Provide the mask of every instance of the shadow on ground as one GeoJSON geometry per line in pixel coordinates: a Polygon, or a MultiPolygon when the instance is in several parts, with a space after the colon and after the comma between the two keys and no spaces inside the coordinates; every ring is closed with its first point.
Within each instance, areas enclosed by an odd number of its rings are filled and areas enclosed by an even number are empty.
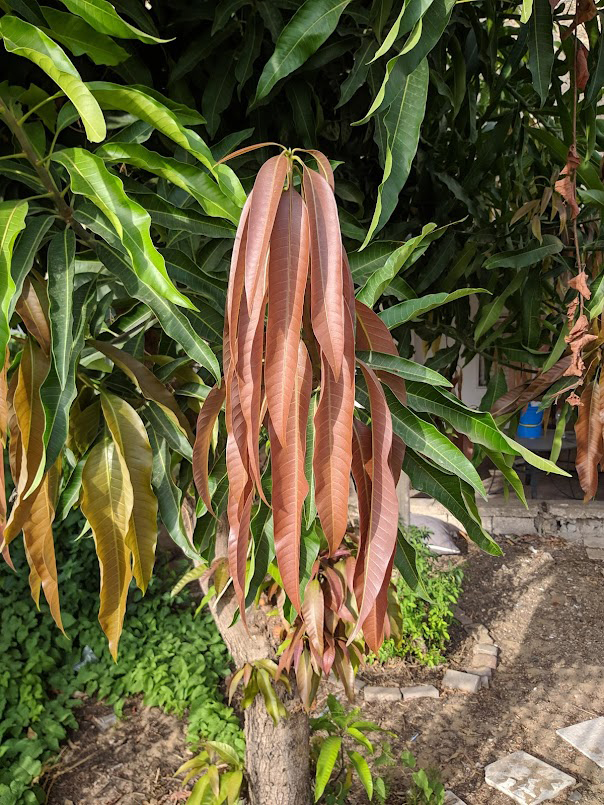
{"type": "MultiPolygon", "coordinates": [[[[578,780],[570,801],[566,791],[555,802],[579,801],[584,805],[604,804],[604,771],[556,735],[556,729],[604,714],[604,644],[601,637],[604,620],[604,565],[588,559],[584,548],[552,538],[526,537],[500,541],[505,555],[500,558],[489,557],[471,546],[465,561],[466,579],[460,606],[473,621],[484,624],[501,650],[500,663],[489,688],[474,695],[444,692],[439,700],[428,699],[393,705],[363,705],[363,713],[396,733],[396,749],[411,748],[421,765],[440,768],[445,783],[470,805],[509,805],[513,801],[484,784],[484,766],[520,748],[569,773],[578,780]]],[[[378,684],[401,684],[431,682],[439,687],[444,669],[424,670],[397,662],[380,671],[369,669],[362,675],[378,684]]],[[[460,670],[469,665],[473,643],[456,625],[448,666],[460,670]]],[[[394,770],[390,777],[392,805],[404,802],[405,771],[394,770]]]]}

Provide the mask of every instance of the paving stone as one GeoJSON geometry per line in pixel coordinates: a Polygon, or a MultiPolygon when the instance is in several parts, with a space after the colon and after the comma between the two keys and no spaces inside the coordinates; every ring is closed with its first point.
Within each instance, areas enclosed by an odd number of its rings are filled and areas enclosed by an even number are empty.
{"type": "Polygon", "coordinates": [[[491,669],[487,668],[478,669],[469,667],[471,668],[465,668],[465,672],[471,674],[478,676],[480,679],[481,684],[480,685],[481,689],[485,689],[489,688],[490,683],[490,679],[491,669]],[[482,672],[484,671],[488,671],[488,674],[482,672]]]}
{"type": "Polygon", "coordinates": [[[591,548],[587,547],[586,551],[588,558],[593,561],[604,561],[604,548],[591,548]]]}
{"type": "Polygon", "coordinates": [[[486,676],[490,680],[493,674],[493,669],[488,666],[473,665],[473,666],[466,668],[466,672],[476,674],[482,676],[486,676]]]}
{"type": "Polygon", "coordinates": [[[443,686],[450,689],[457,690],[469,693],[476,693],[481,687],[481,681],[480,677],[474,674],[453,670],[447,670],[443,678],[443,686]]]}
{"type": "Polygon", "coordinates": [[[360,693],[366,686],[367,684],[365,681],[358,678],[355,678],[354,687],[356,693],[360,693]]]}
{"type": "Polygon", "coordinates": [[[479,652],[492,655],[497,657],[499,652],[499,648],[495,645],[491,643],[480,643],[474,647],[474,653],[479,652]]]}
{"type": "Polygon", "coordinates": [[[438,689],[432,685],[419,685],[415,686],[402,687],[401,691],[404,701],[407,701],[420,698],[440,698],[440,693],[438,689]]]}
{"type": "Polygon", "coordinates": [[[368,685],[363,688],[363,694],[366,701],[371,702],[377,702],[400,701],[402,698],[401,690],[397,687],[392,687],[370,686],[368,685]]]}
{"type": "Polygon", "coordinates": [[[604,717],[599,717],[593,719],[578,723],[568,727],[557,730],[557,734],[569,743],[584,755],[596,763],[599,767],[604,768],[604,717]]]}
{"type": "Polygon", "coordinates": [[[466,803],[456,796],[453,792],[449,790],[450,791],[445,791],[444,805],[466,805],[466,803]]]}
{"type": "Polygon", "coordinates": [[[480,644],[488,643],[492,644],[494,642],[489,632],[483,624],[473,624],[464,628],[467,634],[475,639],[480,644]]]}
{"type": "Polygon", "coordinates": [[[485,782],[492,787],[505,794],[520,805],[535,805],[554,798],[561,792],[576,782],[573,777],[522,751],[517,751],[492,763],[485,768],[485,782]]]}
{"type": "Polygon", "coordinates": [[[474,651],[472,661],[473,666],[478,667],[485,666],[490,668],[493,670],[497,669],[498,661],[497,657],[490,654],[474,651]]]}

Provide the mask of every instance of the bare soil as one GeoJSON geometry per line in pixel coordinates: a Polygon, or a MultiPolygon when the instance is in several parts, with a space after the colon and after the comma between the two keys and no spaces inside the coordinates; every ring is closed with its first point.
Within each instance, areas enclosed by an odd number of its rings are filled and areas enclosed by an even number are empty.
{"type": "Polygon", "coordinates": [[[141,706],[139,699],[129,701],[124,710],[124,718],[108,724],[113,718],[113,709],[97,702],[86,702],[77,715],[80,727],[63,750],[55,766],[49,770],[42,781],[50,805],[164,805],[185,801],[190,791],[183,792],[182,781],[173,776],[180,765],[192,756],[185,744],[185,726],[182,721],[157,709],[141,706]]]}
{"type": "MultiPolygon", "coordinates": [[[[503,558],[490,558],[471,546],[465,561],[465,582],[460,606],[472,620],[485,625],[500,648],[500,663],[488,689],[472,695],[444,691],[439,698],[384,705],[363,704],[363,714],[398,735],[393,744],[397,750],[411,749],[421,766],[440,769],[444,783],[469,805],[510,805],[510,799],[484,784],[484,766],[520,748],[571,774],[578,781],[571,801],[566,791],[555,802],[579,801],[584,805],[604,804],[604,772],[555,734],[556,729],[604,714],[604,647],[602,631],[604,622],[604,564],[589,560],[584,549],[556,539],[531,537],[502,540],[503,558]]],[[[444,668],[428,670],[393,662],[382,669],[366,669],[361,676],[374,684],[409,684],[432,683],[440,687],[444,668]]],[[[474,641],[456,624],[447,666],[461,670],[469,664],[474,641]]],[[[409,774],[395,767],[389,774],[391,804],[404,803],[409,774]]]]}
{"type": "MultiPolygon", "coordinates": [[[[500,649],[500,663],[489,688],[474,695],[444,692],[440,698],[385,705],[362,704],[363,715],[395,733],[392,743],[397,752],[411,748],[421,766],[439,768],[443,781],[469,805],[509,805],[511,801],[484,784],[484,766],[520,748],[575,776],[580,800],[568,800],[568,792],[555,801],[579,801],[584,805],[604,804],[604,772],[555,734],[558,728],[604,714],[604,646],[602,631],[604,620],[604,564],[589,560],[584,549],[556,539],[528,537],[502,541],[503,558],[487,557],[472,545],[462,559],[466,571],[461,607],[474,622],[485,624],[500,649]]],[[[125,712],[125,718],[103,732],[98,719],[112,710],[99,704],[87,703],[79,715],[82,725],[45,779],[50,805],[159,805],[181,801],[185,795],[173,772],[191,755],[186,748],[184,725],[177,719],[133,701],[125,712]]],[[[433,683],[439,688],[445,668],[425,669],[398,660],[383,667],[365,667],[360,676],[372,684],[399,685],[433,683]]],[[[455,624],[447,666],[461,670],[469,664],[474,640],[455,624]]],[[[391,805],[404,804],[410,775],[402,766],[387,770],[391,805]]],[[[359,795],[356,805],[367,802],[359,795]]]]}

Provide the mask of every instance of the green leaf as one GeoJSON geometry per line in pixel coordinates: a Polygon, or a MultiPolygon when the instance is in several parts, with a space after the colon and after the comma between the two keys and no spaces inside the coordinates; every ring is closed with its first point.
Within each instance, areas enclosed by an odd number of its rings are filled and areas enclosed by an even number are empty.
{"type": "Polygon", "coordinates": [[[541,107],[545,104],[549,91],[554,60],[553,26],[552,11],[550,0],[534,0],[532,15],[529,22],[529,68],[532,75],[533,85],[541,100],[541,107]]]}
{"type": "Polygon", "coordinates": [[[369,69],[370,59],[376,48],[376,43],[370,36],[362,40],[359,47],[353,55],[353,65],[351,71],[342,83],[340,87],[340,98],[335,108],[337,109],[346,104],[365,83],[369,69]]]}
{"type": "Polygon", "coordinates": [[[87,55],[96,65],[117,65],[130,57],[130,53],[116,43],[109,37],[98,32],[80,17],[45,6],[43,6],[42,11],[51,29],[48,33],[71,51],[76,56],[87,55]]]}
{"type": "Polygon", "coordinates": [[[156,494],[158,502],[160,518],[171,538],[187,557],[199,563],[199,556],[188,539],[183,522],[181,509],[182,493],[172,479],[170,453],[166,440],[156,434],[153,429],[149,429],[148,433],[153,452],[153,463],[152,484],[156,494]]]}
{"type": "Polygon", "coordinates": [[[482,482],[476,470],[471,463],[459,449],[442,433],[432,424],[421,419],[409,409],[405,408],[390,390],[386,387],[385,392],[387,401],[392,417],[393,429],[408,447],[425,456],[447,472],[454,474],[464,480],[476,490],[482,497],[486,498],[486,493],[482,482]]]}
{"type": "Polygon", "coordinates": [[[356,353],[358,358],[375,370],[384,370],[408,380],[421,382],[436,386],[452,386],[448,380],[437,372],[417,362],[393,355],[373,351],[367,352],[360,351],[356,353]]]}
{"type": "Polygon", "coordinates": [[[75,235],[72,229],[66,229],[53,237],[48,247],[47,263],[49,310],[49,319],[51,334],[51,349],[52,359],[61,388],[65,388],[73,344],[73,314],[72,310],[75,267],[75,250],[76,244],[75,235]]]}
{"type": "Polygon", "coordinates": [[[370,801],[373,797],[373,781],[370,769],[365,759],[357,752],[352,750],[348,750],[348,755],[367,794],[370,801]]]}
{"type": "Polygon", "coordinates": [[[95,245],[95,250],[100,259],[107,268],[123,285],[129,295],[148,305],[155,314],[162,328],[170,338],[174,339],[192,359],[208,369],[219,383],[221,382],[220,366],[214,354],[207,344],[199,337],[182,311],[163,297],[139,281],[127,256],[119,251],[98,241],[95,245]]]}
{"type": "Polygon", "coordinates": [[[93,142],[100,142],[106,137],[106,126],[102,112],[97,102],[81,78],[78,72],[61,47],[57,44],[41,30],[18,18],[10,15],[5,15],[0,20],[0,32],[7,50],[30,60],[43,70],[60,88],[72,102],[78,111],[84,125],[88,139],[93,142]]]}
{"type": "Polygon", "coordinates": [[[166,229],[170,235],[179,231],[210,238],[234,238],[236,230],[230,222],[205,216],[196,211],[196,209],[177,207],[153,192],[139,195],[139,203],[149,212],[153,224],[166,229]]]}
{"type": "Polygon", "coordinates": [[[209,136],[213,139],[219,127],[222,113],[228,108],[235,88],[236,78],[232,63],[233,59],[231,51],[227,50],[215,63],[204,88],[201,107],[207,122],[206,126],[209,136]]]}
{"type": "Polygon", "coordinates": [[[134,271],[141,282],[155,292],[175,304],[190,308],[193,304],[174,287],[168,276],[163,259],[153,244],[150,234],[151,217],[141,206],[126,195],[121,180],[107,170],[102,159],[81,148],[71,148],[55,152],[51,159],[63,166],[70,175],[72,191],[90,200],[108,218],[120,240],[130,257],[134,271]]]}
{"type": "Polygon", "coordinates": [[[120,17],[111,3],[106,0],[61,0],[71,13],[83,18],[94,30],[106,35],[124,39],[136,39],[147,44],[164,43],[172,40],[160,39],[138,29],[120,17]]]}
{"type": "Polygon", "coordinates": [[[523,0],[520,21],[522,24],[526,24],[530,19],[532,14],[533,8],[533,0],[523,0]]]}
{"type": "Polygon", "coordinates": [[[178,453],[192,463],[192,446],[183,429],[180,425],[174,413],[164,406],[150,399],[144,407],[144,413],[154,431],[160,438],[164,439],[172,450],[178,453]]]}
{"type": "Polygon", "coordinates": [[[131,143],[111,143],[98,148],[96,154],[107,162],[124,162],[155,174],[186,191],[198,202],[207,214],[212,217],[225,218],[237,225],[241,213],[238,205],[229,198],[209,175],[196,166],[163,156],[139,144],[131,143]]]}
{"type": "Polygon", "coordinates": [[[71,406],[77,395],[76,378],[76,370],[84,343],[89,320],[96,304],[95,285],[82,286],[74,292],[73,307],[75,321],[71,335],[71,348],[69,358],[69,363],[63,385],[60,380],[53,359],[48,374],[40,390],[40,394],[45,413],[46,421],[44,440],[46,447],[46,467],[51,467],[63,450],[67,439],[71,406]]]}
{"type": "MultiPolygon", "coordinates": [[[[485,448],[484,451],[487,456],[508,482],[521,502],[528,508],[523,485],[518,475],[509,462],[508,464],[509,459],[499,453],[489,450],[485,448]]],[[[511,460],[513,462],[513,457],[511,460]]]]}
{"type": "MultiPolygon", "coordinates": [[[[553,158],[563,167],[566,163],[568,150],[568,146],[564,141],[548,130],[534,126],[530,126],[525,129],[530,136],[545,145],[553,158]]],[[[591,190],[604,190],[604,185],[600,178],[598,170],[594,164],[591,162],[581,162],[577,169],[577,174],[583,183],[591,190]]]]}
{"type": "Polygon", "coordinates": [[[501,550],[484,529],[475,506],[470,504],[473,500],[470,488],[464,489],[463,482],[455,475],[448,474],[429,463],[411,449],[407,447],[403,462],[403,469],[408,476],[414,489],[425,493],[439,502],[460,522],[468,535],[477,545],[490,554],[498,556],[503,554],[501,550]]]}
{"type": "Polygon", "coordinates": [[[277,82],[291,73],[303,64],[326,40],[334,32],[343,11],[351,0],[307,0],[300,7],[279,35],[274,52],[264,68],[259,81],[254,101],[254,105],[268,95],[277,82]]]}
{"type": "Polygon", "coordinates": [[[328,737],[322,742],[316,769],[315,794],[315,802],[318,802],[324,792],[332,773],[339,754],[342,743],[341,737],[333,735],[328,737]]]}
{"type": "Polygon", "coordinates": [[[429,294],[423,297],[407,300],[386,310],[379,314],[381,319],[388,328],[392,329],[412,320],[429,311],[460,298],[479,293],[489,293],[484,288],[464,288],[448,294],[444,293],[429,294]]]}
{"type": "Polygon", "coordinates": [[[34,260],[44,237],[56,219],[54,215],[30,216],[30,220],[26,221],[25,229],[15,246],[11,266],[11,274],[16,287],[9,307],[8,319],[10,319],[14,311],[16,303],[21,293],[25,278],[33,266],[34,260]]]}
{"type": "Polygon", "coordinates": [[[514,250],[498,253],[488,258],[484,264],[484,269],[489,269],[509,267],[514,268],[523,268],[539,262],[549,255],[557,254],[561,252],[563,248],[563,243],[556,237],[549,234],[544,234],[542,243],[536,241],[528,246],[518,250],[514,250]]]}
{"type": "MultiPolygon", "coordinates": [[[[420,247],[425,239],[437,230],[437,225],[432,222],[423,227],[421,234],[409,239],[389,256],[384,265],[369,277],[362,288],[356,294],[356,298],[368,306],[373,307],[386,288],[397,274],[404,269],[413,252],[420,247]]],[[[440,236],[435,233],[433,239],[440,236]]]]}
{"type": "Polygon", "coordinates": [[[518,272],[509,283],[503,291],[490,302],[482,308],[474,332],[474,337],[476,342],[497,323],[505,307],[506,302],[509,297],[519,289],[525,277],[524,272],[518,272]]]}
{"type": "Polygon", "coordinates": [[[375,241],[362,251],[352,252],[349,256],[350,267],[353,278],[356,285],[362,285],[368,278],[372,274],[384,266],[385,262],[390,256],[401,244],[393,241],[375,241]]]}
{"type": "Polygon", "coordinates": [[[378,196],[374,213],[367,235],[361,249],[367,245],[375,232],[383,228],[392,214],[398,202],[399,194],[408,178],[419,141],[421,124],[424,117],[428,90],[429,72],[427,61],[423,60],[415,70],[406,78],[384,117],[384,122],[387,134],[387,142],[383,178],[378,190],[378,196]]]}
{"type": "Polygon", "coordinates": [[[394,564],[401,576],[407,586],[413,594],[431,604],[431,602],[418,569],[416,559],[416,551],[414,546],[409,542],[405,536],[405,532],[399,526],[397,534],[397,543],[394,564]]]}
{"type": "Polygon", "coordinates": [[[477,411],[469,408],[452,394],[445,390],[429,387],[422,383],[408,382],[406,386],[408,406],[417,412],[430,414],[446,421],[459,433],[467,435],[470,441],[484,446],[494,451],[510,454],[517,454],[517,450],[509,445],[506,437],[497,426],[491,414],[487,412],[477,411]]]}
{"type": "Polygon", "coordinates": [[[4,366],[6,350],[10,336],[9,319],[10,321],[11,304],[15,290],[15,284],[11,270],[11,264],[14,244],[18,234],[24,229],[28,206],[27,201],[5,201],[0,203],[0,367],[4,366]]]}

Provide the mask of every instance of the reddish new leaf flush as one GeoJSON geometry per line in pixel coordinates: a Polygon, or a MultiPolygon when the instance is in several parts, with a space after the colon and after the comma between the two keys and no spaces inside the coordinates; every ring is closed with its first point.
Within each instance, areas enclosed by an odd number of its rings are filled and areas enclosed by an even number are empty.
{"type": "Polygon", "coordinates": [[[406,393],[403,380],[360,364],[371,405],[366,409],[355,408],[355,348],[398,354],[389,330],[372,310],[355,301],[352,277],[342,242],[330,162],[318,151],[283,150],[262,165],[241,217],[232,255],[223,346],[224,388],[211,390],[200,412],[194,454],[194,477],[200,495],[209,507],[208,458],[212,428],[224,399],[227,436],[226,460],[229,485],[227,512],[229,522],[228,565],[241,616],[245,622],[245,602],[252,576],[250,520],[262,499],[271,507],[276,567],[266,595],[282,590],[277,599],[286,623],[279,672],[294,670],[303,704],[310,708],[322,673],[335,672],[352,695],[355,672],[366,645],[375,652],[388,631],[387,593],[396,547],[398,508],[395,486],[400,473],[404,446],[393,434],[391,418],[381,382],[392,386],[399,399],[406,393]],[[351,473],[359,495],[360,536],[348,533],[348,501],[351,473]],[[302,509],[311,494],[318,516],[309,532],[302,509]],[[315,417],[309,421],[311,395],[319,394],[315,417]]]}

